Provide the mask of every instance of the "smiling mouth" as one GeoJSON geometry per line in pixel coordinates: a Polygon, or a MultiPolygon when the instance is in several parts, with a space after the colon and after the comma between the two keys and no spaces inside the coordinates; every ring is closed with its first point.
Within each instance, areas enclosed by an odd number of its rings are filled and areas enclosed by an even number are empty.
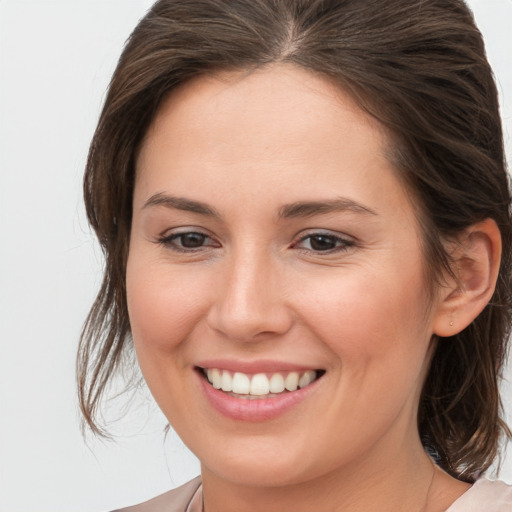
{"type": "Polygon", "coordinates": [[[287,371],[282,372],[249,374],[214,368],[197,368],[200,372],[213,388],[223,391],[231,396],[244,399],[259,399],[272,398],[304,388],[308,386],[320,378],[325,374],[325,370],[287,371]]]}

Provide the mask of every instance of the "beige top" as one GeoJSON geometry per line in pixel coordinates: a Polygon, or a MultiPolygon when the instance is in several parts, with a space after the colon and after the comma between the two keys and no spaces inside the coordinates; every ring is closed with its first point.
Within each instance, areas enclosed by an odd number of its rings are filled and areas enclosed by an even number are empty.
{"type": "MultiPolygon", "coordinates": [[[[449,507],[446,512],[512,512],[512,486],[499,481],[492,481],[482,478],[477,481],[471,488],[449,507]]],[[[121,509],[113,512],[202,512],[202,492],[200,476],[186,484],[141,504],[121,509]]]]}
{"type": "Polygon", "coordinates": [[[140,504],[113,511],[114,512],[202,512],[202,494],[201,481],[200,477],[197,477],[181,486],[140,504]]]}
{"type": "Polygon", "coordinates": [[[512,512],[512,486],[500,481],[491,481],[483,478],[476,481],[473,486],[449,507],[446,512],[512,512]]]}

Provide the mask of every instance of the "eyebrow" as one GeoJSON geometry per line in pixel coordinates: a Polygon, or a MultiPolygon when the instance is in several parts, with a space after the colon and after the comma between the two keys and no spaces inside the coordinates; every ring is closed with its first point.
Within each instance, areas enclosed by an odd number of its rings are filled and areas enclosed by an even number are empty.
{"type": "MultiPolygon", "coordinates": [[[[305,201],[295,202],[281,207],[278,214],[279,218],[293,218],[308,217],[336,212],[343,212],[347,211],[369,215],[378,215],[375,211],[350,199],[344,198],[341,198],[329,201],[305,201]]],[[[171,196],[163,193],[156,193],[149,198],[143,205],[143,209],[155,206],[160,206],[217,218],[221,217],[218,211],[205,203],[180,197],[171,196]]]]}
{"type": "Polygon", "coordinates": [[[169,208],[185,211],[207,216],[220,218],[220,214],[215,209],[204,203],[184,198],[172,196],[162,193],[158,193],[151,196],[144,204],[142,208],[143,209],[154,206],[163,206],[169,208]]]}
{"type": "Polygon", "coordinates": [[[279,212],[279,217],[282,218],[308,217],[316,215],[338,212],[342,212],[347,211],[356,213],[360,213],[368,215],[378,215],[377,212],[368,207],[367,207],[347,198],[334,199],[336,200],[326,201],[296,202],[282,207],[279,212]]]}

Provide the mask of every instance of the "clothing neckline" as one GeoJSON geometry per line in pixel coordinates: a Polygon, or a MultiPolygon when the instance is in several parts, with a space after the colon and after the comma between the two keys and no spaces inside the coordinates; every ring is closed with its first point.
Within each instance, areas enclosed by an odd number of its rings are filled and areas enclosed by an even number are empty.
{"type": "MultiPolygon", "coordinates": [[[[492,481],[484,477],[482,477],[475,481],[460,497],[455,500],[445,512],[459,512],[459,507],[470,503],[476,493],[480,492],[485,487],[487,492],[491,485],[493,489],[497,486],[502,486],[504,499],[509,499],[512,503],[512,487],[501,481],[492,481]]],[[[191,497],[185,512],[202,512],[202,505],[203,501],[202,494],[202,483],[200,479],[198,486],[191,497]]]]}

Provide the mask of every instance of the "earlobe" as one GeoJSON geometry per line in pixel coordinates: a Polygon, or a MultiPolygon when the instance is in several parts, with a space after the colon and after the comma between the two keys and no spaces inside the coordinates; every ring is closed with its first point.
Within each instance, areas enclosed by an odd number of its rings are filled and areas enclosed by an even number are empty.
{"type": "Polygon", "coordinates": [[[448,337],[457,334],[469,325],[480,313],[485,307],[493,295],[498,275],[501,256],[501,237],[499,229],[493,219],[487,219],[466,229],[455,244],[451,255],[453,262],[453,272],[456,279],[448,276],[446,286],[441,289],[437,311],[435,315],[433,329],[435,334],[441,337],[448,337]]]}

